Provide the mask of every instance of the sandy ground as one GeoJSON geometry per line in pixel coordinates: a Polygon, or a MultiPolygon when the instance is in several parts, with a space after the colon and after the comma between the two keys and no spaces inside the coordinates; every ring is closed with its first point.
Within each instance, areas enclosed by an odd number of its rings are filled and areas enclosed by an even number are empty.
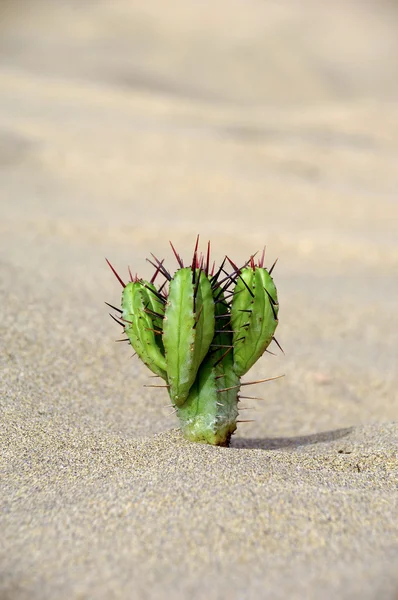
{"type": "Polygon", "coordinates": [[[0,600],[173,598],[216,599],[397,599],[398,593],[397,271],[398,267],[398,49],[396,5],[392,2],[194,1],[103,2],[0,2],[0,279],[1,375],[0,600]],[[216,260],[228,253],[239,262],[267,243],[268,265],[279,256],[275,276],[281,304],[278,337],[286,353],[262,358],[249,377],[287,376],[255,390],[265,400],[246,402],[247,412],[229,450],[189,444],[180,437],[164,391],[144,387],[149,375],[123,344],[113,344],[119,333],[103,302],[119,303],[120,288],[103,261],[106,255],[125,275],[127,264],[146,277],[151,270],[145,259],[151,251],[173,263],[169,238],[187,258],[197,232],[212,240],[216,260]]]}

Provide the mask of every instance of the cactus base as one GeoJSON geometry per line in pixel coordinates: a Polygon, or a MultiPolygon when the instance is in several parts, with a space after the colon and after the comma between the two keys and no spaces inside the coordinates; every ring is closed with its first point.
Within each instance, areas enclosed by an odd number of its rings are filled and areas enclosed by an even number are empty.
{"type": "Polygon", "coordinates": [[[203,416],[198,416],[198,417],[182,425],[181,430],[184,437],[188,440],[192,442],[207,444],[218,446],[229,447],[231,437],[237,427],[236,420],[232,422],[221,425],[214,421],[210,422],[203,416]]]}

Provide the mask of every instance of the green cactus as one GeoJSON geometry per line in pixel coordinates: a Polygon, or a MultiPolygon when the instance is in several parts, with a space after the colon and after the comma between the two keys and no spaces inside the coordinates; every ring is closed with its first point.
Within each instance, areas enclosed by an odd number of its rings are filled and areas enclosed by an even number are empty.
{"type": "Polygon", "coordinates": [[[156,269],[150,282],[130,276],[130,283],[125,284],[108,261],[109,265],[123,287],[121,309],[108,305],[119,313],[119,319],[110,315],[120,324],[136,353],[154,374],[166,381],[165,385],[152,387],[166,387],[179,419],[184,436],[191,441],[223,446],[227,446],[237,425],[240,386],[269,380],[265,379],[255,382],[241,382],[241,378],[264,353],[273,339],[278,322],[279,307],[276,289],[271,274],[275,264],[268,270],[264,266],[264,253],[256,266],[253,257],[240,269],[227,256],[215,274],[210,268],[210,242],[206,257],[198,256],[198,238],[191,265],[187,268],[171,244],[180,269],[172,276],[165,268],[162,261],[150,262],[156,269]],[[166,281],[157,289],[154,282],[159,273],[166,281]],[[226,259],[234,270],[229,274],[225,268],[226,259]]]}

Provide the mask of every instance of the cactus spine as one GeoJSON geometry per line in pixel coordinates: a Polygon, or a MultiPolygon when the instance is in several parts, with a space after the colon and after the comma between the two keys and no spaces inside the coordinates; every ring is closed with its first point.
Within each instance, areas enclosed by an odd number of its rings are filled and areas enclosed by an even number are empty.
{"type": "Polygon", "coordinates": [[[155,272],[150,282],[130,276],[130,282],[126,285],[108,262],[123,288],[122,309],[118,309],[120,321],[114,317],[123,327],[127,338],[137,354],[153,373],[164,380],[172,403],[176,410],[184,436],[192,441],[224,446],[228,445],[237,425],[239,394],[241,383],[240,379],[262,355],[272,341],[278,322],[279,307],[276,289],[271,274],[273,267],[269,270],[263,267],[264,253],[256,266],[253,256],[241,269],[228,259],[234,270],[229,275],[225,269],[225,260],[214,275],[214,267],[210,273],[210,242],[206,258],[198,255],[198,243],[197,239],[191,266],[184,268],[183,261],[172,246],[180,268],[171,277],[162,262],[155,258],[155,272]],[[166,280],[158,289],[153,283],[160,272],[166,280]]]}

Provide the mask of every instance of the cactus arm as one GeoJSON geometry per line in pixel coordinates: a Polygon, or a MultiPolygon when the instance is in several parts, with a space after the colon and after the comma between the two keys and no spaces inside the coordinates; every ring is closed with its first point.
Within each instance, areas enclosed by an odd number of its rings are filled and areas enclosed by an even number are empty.
{"type": "Polygon", "coordinates": [[[242,377],[262,355],[270,343],[278,323],[278,304],[276,288],[271,277],[266,269],[258,267],[252,268],[250,267],[242,270],[241,277],[237,282],[231,308],[231,322],[234,332],[233,336],[234,352],[234,368],[237,375],[242,377]]]}
{"type": "Polygon", "coordinates": [[[138,281],[129,283],[125,286],[122,296],[122,317],[125,322],[125,332],[131,344],[138,355],[152,372],[167,380],[166,369],[166,362],[156,339],[160,334],[156,334],[152,315],[146,312],[149,300],[150,291],[145,286],[150,284],[138,281]]]}
{"type": "Polygon", "coordinates": [[[167,374],[170,387],[169,391],[172,402],[180,407],[188,396],[191,387],[195,379],[201,363],[207,352],[214,334],[214,304],[210,282],[203,272],[195,269],[194,273],[199,280],[193,280],[193,271],[189,268],[183,268],[177,271],[170,283],[169,292],[163,323],[163,340],[167,365],[167,374]]]}

